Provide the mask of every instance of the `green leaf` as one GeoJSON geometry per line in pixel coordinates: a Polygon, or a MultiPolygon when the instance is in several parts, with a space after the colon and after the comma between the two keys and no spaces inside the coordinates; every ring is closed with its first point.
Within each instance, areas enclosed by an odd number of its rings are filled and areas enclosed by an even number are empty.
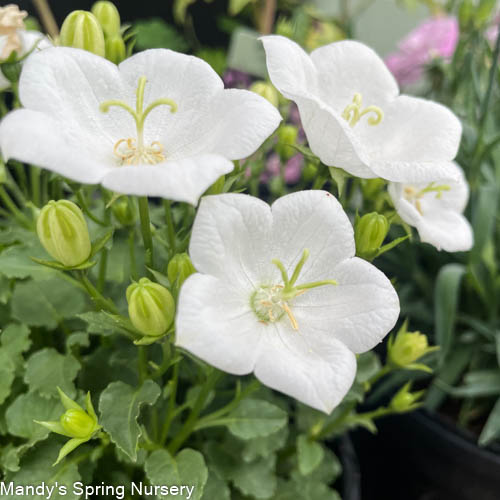
{"type": "Polygon", "coordinates": [[[231,479],[236,487],[245,495],[251,496],[260,499],[265,499],[269,498],[276,492],[277,486],[277,479],[275,473],[275,456],[271,454],[268,458],[259,460],[248,464],[240,464],[231,472],[231,479]]]}
{"type": "Polygon", "coordinates": [[[357,366],[356,381],[362,384],[370,379],[377,373],[380,371],[381,367],[380,359],[376,353],[372,351],[368,351],[368,352],[358,355],[357,360],[357,366]]]}
{"type": "Polygon", "coordinates": [[[226,482],[221,478],[213,471],[209,470],[208,478],[204,488],[202,500],[231,500],[231,493],[229,488],[226,482]]]}
{"type": "Polygon", "coordinates": [[[69,318],[83,311],[86,304],[85,296],[81,290],[63,279],[55,278],[42,281],[30,281],[18,283],[15,288],[12,299],[12,316],[21,322],[33,326],[43,326],[53,330],[64,318],[69,318]]]}
{"type": "Polygon", "coordinates": [[[337,491],[331,489],[324,483],[303,479],[304,480],[286,481],[280,481],[277,494],[271,498],[273,500],[341,500],[341,498],[337,491]]]}
{"type": "Polygon", "coordinates": [[[174,27],[169,25],[162,18],[152,18],[152,19],[136,21],[133,25],[133,29],[136,35],[136,47],[139,51],[151,48],[168,48],[180,52],[186,52],[189,47],[187,43],[174,27]]]}
{"type": "Polygon", "coordinates": [[[25,324],[14,324],[14,323],[7,326],[1,331],[0,338],[2,349],[5,349],[11,357],[16,357],[27,351],[31,347],[30,330],[25,324]]]}
{"type": "Polygon", "coordinates": [[[15,372],[16,368],[14,362],[8,355],[6,351],[2,349],[0,352],[0,404],[2,404],[7,398],[10,395],[12,384],[15,378],[15,372]]]}
{"type": "Polygon", "coordinates": [[[478,444],[481,446],[486,446],[488,445],[500,436],[500,397],[496,402],[485,424],[479,437],[478,444]]]}
{"type": "Polygon", "coordinates": [[[87,329],[88,333],[106,336],[116,334],[120,334],[130,336],[132,330],[135,330],[129,320],[124,318],[101,311],[102,312],[88,312],[76,315],[88,324],[87,329]]]}
{"type": "Polygon", "coordinates": [[[242,452],[242,457],[245,462],[251,462],[259,458],[266,458],[284,447],[286,443],[289,434],[288,427],[285,426],[277,432],[265,437],[259,437],[248,440],[242,442],[243,447],[242,452]]]}
{"type": "MultiPolygon", "coordinates": [[[[167,450],[161,449],[153,452],[146,461],[145,466],[145,472],[152,485],[161,486],[169,486],[189,485],[190,488],[195,488],[191,492],[186,489],[179,491],[180,495],[178,497],[184,499],[200,500],[203,494],[204,488],[208,478],[208,471],[203,456],[200,452],[190,449],[183,449],[174,459],[167,450]]],[[[160,498],[171,498],[167,495],[159,495],[160,498]]]]}
{"type": "Polygon", "coordinates": [[[74,332],[67,337],[66,344],[67,350],[70,351],[74,347],[89,347],[90,343],[89,336],[87,332],[74,332]]]}
{"type": "Polygon", "coordinates": [[[49,433],[47,429],[34,422],[34,420],[45,421],[51,421],[58,420],[64,410],[62,406],[58,400],[45,398],[36,393],[28,393],[19,395],[8,408],[6,412],[6,422],[9,433],[15,436],[28,439],[33,442],[45,439],[49,433]]]}
{"type": "Polygon", "coordinates": [[[34,279],[45,279],[56,275],[56,271],[40,265],[32,260],[32,257],[38,257],[42,258],[48,256],[42,251],[36,252],[33,247],[18,245],[8,248],[0,254],[0,272],[10,279],[17,278],[22,279],[30,277],[34,279]],[[34,255],[38,253],[39,255],[34,255]]]}
{"type": "Polygon", "coordinates": [[[464,384],[462,386],[455,388],[450,388],[448,392],[454,396],[459,397],[481,397],[495,395],[500,395],[500,371],[494,370],[486,370],[482,371],[468,373],[464,380],[464,384]]]}
{"type": "Polygon", "coordinates": [[[268,436],[276,432],[287,424],[287,413],[278,407],[268,402],[249,398],[242,401],[234,411],[230,413],[227,417],[221,420],[223,424],[227,425],[232,434],[244,440],[268,436]]]}
{"type": "MultiPolygon", "coordinates": [[[[77,462],[69,460],[62,463],[55,467],[52,466],[59,452],[60,444],[54,441],[49,441],[31,450],[25,456],[22,461],[20,471],[8,474],[4,482],[13,482],[17,486],[39,485],[44,483],[49,487],[54,487],[50,500],[76,500],[80,497],[73,492],[73,487],[74,483],[80,480],[77,462]]],[[[8,494],[2,497],[2,499],[11,500],[25,499],[36,500],[48,499],[46,491],[43,495],[26,495],[20,496],[13,494],[8,494]]]]}
{"type": "Polygon", "coordinates": [[[318,442],[310,440],[307,435],[302,434],[297,437],[297,455],[299,471],[304,476],[309,474],[319,466],[324,457],[324,449],[318,442]]]}
{"type": "Polygon", "coordinates": [[[497,213],[498,199],[498,189],[490,184],[486,184],[479,187],[477,202],[474,210],[472,224],[474,232],[474,246],[471,252],[471,261],[478,262],[481,258],[487,242],[491,240],[495,226],[495,222],[497,213]]]}
{"type": "Polygon", "coordinates": [[[436,281],[434,296],[435,306],[435,328],[436,342],[441,348],[440,363],[443,364],[451,349],[453,341],[453,334],[458,303],[461,280],[465,273],[465,269],[463,265],[453,263],[448,264],[441,268],[436,281]]]}
{"type": "Polygon", "coordinates": [[[1,449],[0,454],[0,466],[4,471],[15,472],[19,471],[20,467],[20,461],[25,452],[31,448],[32,448],[32,444],[28,442],[19,446],[14,446],[11,442],[1,449]]]}
{"type": "Polygon", "coordinates": [[[335,167],[330,166],[328,167],[330,175],[336,184],[337,186],[337,190],[339,197],[343,191],[343,187],[347,178],[349,177],[349,174],[344,171],[343,169],[335,167]]]}
{"type": "Polygon", "coordinates": [[[141,406],[145,404],[152,405],[156,402],[161,392],[159,386],[151,380],[147,380],[138,390],[120,381],[111,383],[102,393],[100,397],[99,409],[101,414],[100,423],[109,435],[113,442],[134,461],[137,459],[137,447],[139,438],[141,434],[141,429],[137,422],[140,412],[141,406]]]}
{"type": "Polygon", "coordinates": [[[44,397],[58,396],[57,386],[72,398],[76,392],[73,383],[81,367],[79,362],[71,355],[62,355],[52,348],[45,348],[33,354],[27,362],[24,380],[29,387],[30,392],[37,392],[44,397]]]}

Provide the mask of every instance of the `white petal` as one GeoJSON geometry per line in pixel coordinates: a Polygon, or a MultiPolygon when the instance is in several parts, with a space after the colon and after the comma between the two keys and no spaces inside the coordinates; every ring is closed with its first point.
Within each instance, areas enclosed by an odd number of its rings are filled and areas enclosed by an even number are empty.
{"type": "Polygon", "coordinates": [[[263,325],[259,323],[254,313],[250,309],[248,296],[232,289],[214,277],[196,273],[188,278],[181,288],[176,319],[176,344],[194,354],[208,363],[222,370],[237,375],[249,374],[254,368],[256,360],[259,355],[263,325]]]}
{"type": "Polygon", "coordinates": [[[286,97],[293,100],[298,96],[314,94],[318,91],[316,69],[308,54],[296,43],[289,39],[282,36],[271,35],[273,36],[265,36],[261,38],[266,54],[267,69],[271,80],[275,87],[286,97]]]}
{"type": "Polygon", "coordinates": [[[194,266],[198,271],[215,276],[235,285],[239,283],[243,289],[248,290],[248,298],[253,289],[266,281],[270,273],[276,273],[271,261],[273,257],[271,251],[271,233],[272,219],[270,206],[257,198],[242,194],[224,194],[215,196],[206,196],[201,201],[193,227],[189,250],[194,266]]]}
{"type": "Polygon", "coordinates": [[[371,48],[357,41],[347,40],[337,42],[318,48],[311,53],[311,58],[318,71],[320,93],[321,99],[339,112],[343,111],[348,104],[352,102],[355,93],[361,94],[364,106],[373,105],[381,105],[395,98],[399,93],[398,86],[393,76],[381,58],[371,48]]]}
{"type": "Polygon", "coordinates": [[[290,277],[305,248],[309,249],[310,255],[303,268],[297,284],[332,278],[329,273],[333,271],[337,264],[355,255],[355,246],[352,225],[337,199],[326,191],[312,190],[297,192],[280,198],[272,205],[273,221],[273,258],[280,259],[288,270],[290,277]]]}
{"type": "Polygon", "coordinates": [[[274,131],[282,119],[277,109],[265,99],[253,92],[236,89],[229,89],[219,93],[213,100],[211,113],[203,121],[206,126],[206,138],[201,137],[201,142],[206,143],[206,150],[217,154],[221,154],[230,159],[240,159],[245,158],[254,153],[260,146],[274,131]]]}
{"type": "Polygon", "coordinates": [[[174,161],[168,161],[154,165],[138,165],[117,167],[109,171],[102,181],[103,186],[116,192],[141,196],[155,196],[176,201],[184,201],[195,205],[202,194],[209,187],[222,175],[231,171],[234,166],[232,162],[221,156],[207,154],[174,161]]]}
{"type": "Polygon", "coordinates": [[[404,222],[414,227],[420,220],[422,216],[418,211],[414,204],[409,202],[404,196],[404,191],[405,185],[402,183],[389,183],[388,188],[388,192],[393,202],[397,212],[404,222]]]}
{"type": "Polygon", "coordinates": [[[99,157],[97,145],[93,151],[92,145],[82,140],[81,131],[70,128],[51,118],[46,114],[26,109],[21,109],[8,114],[0,124],[0,148],[5,159],[13,158],[27,163],[46,168],[78,182],[91,184],[99,182],[110,168],[103,157],[99,157]]]}
{"type": "Polygon", "coordinates": [[[261,348],[260,355],[256,363],[255,375],[263,384],[293,397],[307,405],[326,413],[330,413],[341,401],[351,386],[356,372],[356,360],[354,354],[341,342],[332,337],[328,339],[319,337],[313,339],[306,335],[283,326],[284,322],[267,325],[261,348]]]}
{"type": "Polygon", "coordinates": [[[373,265],[359,258],[353,258],[344,261],[334,268],[328,277],[337,281],[338,285],[328,285],[310,290],[293,301],[291,308],[299,326],[299,331],[309,336],[330,336],[344,343],[352,352],[359,353],[368,351],[377,345],[393,328],[398,318],[400,310],[398,296],[388,278],[373,265]]]}
{"type": "Polygon", "coordinates": [[[83,50],[63,47],[53,47],[33,53],[24,64],[20,79],[19,87],[21,102],[27,108],[45,113],[61,122],[72,126],[76,124],[92,138],[92,144],[104,144],[111,150],[118,139],[136,136],[134,119],[124,110],[113,107],[106,113],[101,112],[99,107],[102,102],[112,99],[124,100],[133,106],[135,102],[135,89],[125,85],[116,66],[105,59],[83,50]]]}
{"type": "Polygon", "coordinates": [[[473,234],[471,226],[464,216],[454,211],[448,209],[444,209],[438,212],[430,212],[425,214],[416,226],[421,240],[434,246],[439,250],[444,250],[449,252],[469,251],[473,245],[473,234]]]}

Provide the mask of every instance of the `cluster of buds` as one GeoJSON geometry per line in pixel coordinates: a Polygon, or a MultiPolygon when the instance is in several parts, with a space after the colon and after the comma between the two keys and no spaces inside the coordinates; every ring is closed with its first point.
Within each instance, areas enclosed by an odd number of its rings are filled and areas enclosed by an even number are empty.
{"type": "Polygon", "coordinates": [[[82,10],[74,11],[67,16],[62,26],[60,36],[60,41],[61,45],[86,50],[100,56],[105,57],[116,64],[118,64],[126,58],[126,51],[125,42],[121,33],[121,24],[119,12],[114,4],[108,1],[98,1],[92,7],[91,12],[82,10]]]}
{"type": "Polygon", "coordinates": [[[58,463],[67,455],[80,445],[95,437],[101,429],[98,419],[91,400],[90,393],[87,393],[86,400],[86,412],[80,405],[70,398],[58,387],[60,399],[62,404],[66,411],[61,415],[59,421],[34,421],[53,432],[71,438],[61,449],[54,465],[58,463]]]}
{"type": "Polygon", "coordinates": [[[138,282],[134,282],[127,288],[126,295],[128,306],[129,318],[135,328],[146,338],[138,343],[150,343],[167,333],[168,329],[172,325],[175,313],[175,302],[171,294],[167,288],[146,278],[141,278],[138,282]]]}
{"type": "Polygon", "coordinates": [[[439,346],[429,346],[427,336],[419,332],[407,332],[407,323],[406,320],[394,338],[391,336],[388,341],[388,363],[394,367],[399,369],[418,370],[430,373],[433,369],[422,363],[415,363],[421,358],[426,355],[439,349],[439,346]]]}

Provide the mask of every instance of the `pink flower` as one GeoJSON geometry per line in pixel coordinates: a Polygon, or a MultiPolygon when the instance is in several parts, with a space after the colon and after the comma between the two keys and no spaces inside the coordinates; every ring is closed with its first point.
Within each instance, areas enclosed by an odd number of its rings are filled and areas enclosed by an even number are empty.
{"type": "MultiPolygon", "coordinates": [[[[304,161],[302,154],[298,153],[291,157],[286,163],[283,171],[284,179],[287,184],[295,184],[300,180],[301,172],[304,161]]],[[[268,158],[266,163],[266,167],[260,178],[261,182],[268,183],[271,178],[281,175],[281,161],[279,155],[273,152],[268,158]]]]}
{"type": "Polygon", "coordinates": [[[435,58],[438,57],[448,60],[453,56],[459,37],[459,27],[457,19],[452,16],[444,17],[440,16],[426,20],[411,32],[402,40],[398,44],[398,51],[391,53],[386,57],[385,62],[400,84],[405,85],[413,83],[420,79],[424,71],[425,66],[435,58]]]}

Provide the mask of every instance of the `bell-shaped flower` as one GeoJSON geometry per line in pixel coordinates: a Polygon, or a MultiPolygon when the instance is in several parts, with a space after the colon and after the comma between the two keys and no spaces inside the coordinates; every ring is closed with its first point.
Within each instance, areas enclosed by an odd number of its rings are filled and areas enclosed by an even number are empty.
{"type": "Polygon", "coordinates": [[[454,170],[454,174],[451,179],[420,183],[390,183],[388,189],[390,195],[397,211],[402,220],[417,229],[421,240],[434,246],[439,250],[444,250],[449,252],[468,251],[473,247],[473,232],[470,224],[462,214],[468,202],[469,190],[467,182],[460,167],[454,163],[450,163],[454,170]]]}
{"type": "Polygon", "coordinates": [[[235,375],[254,373],[263,384],[289,395],[314,408],[327,413],[340,403],[352,384],[356,370],[356,354],[372,349],[393,327],[399,315],[399,302],[395,290],[385,275],[369,263],[356,257],[353,229],[342,207],[332,195],[323,190],[297,192],[278,199],[271,207],[259,199],[244,194],[225,194],[203,197],[194,225],[189,249],[193,264],[198,271],[186,280],[180,292],[176,322],[176,344],[214,366],[235,375]]]}
{"type": "MultiPolygon", "coordinates": [[[[23,19],[28,15],[26,11],[21,11],[17,5],[10,4],[0,8],[0,64],[8,59],[14,52],[18,59],[22,57],[35,48],[46,48],[51,45],[47,38],[41,33],[36,31],[26,31],[23,19]]],[[[0,91],[4,90],[10,86],[10,82],[0,70],[0,91]]]]}
{"type": "Polygon", "coordinates": [[[449,162],[456,156],[461,134],[461,124],[455,115],[444,106],[424,99],[400,95],[397,83],[381,58],[369,47],[354,41],[335,42],[315,50],[309,55],[295,42],[280,36],[267,36],[262,38],[267,58],[267,66],[272,82],[285,97],[296,102],[310,147],[324,164],[341,168],[355,176],[366,178],[380,177],[395,182],[429,182],[437,177],[450,177],[455,173],[449,162]]]}
{"type": "Polygon", "coordinates": [[[101,57],[79,49],[57,47],[41,51],[29,57],[24,66],[19,83],[20,98],[25,109],[17,110],[8,115],[0,126],[0,145],[4,158],[12,158],[46,168],[76,181],[89,184],[100,183],[108,189],[125,194],[155,196],[192,203],[218,178],[233,169],[232,161],[250,156],[274,130],[281,120],[279,113],[268,101],[252,92],[234,89],[224,90],[223,82],[212,68],[199,58],[163,49],[154,49],[136,54],[117,66],[101,57]]]}

